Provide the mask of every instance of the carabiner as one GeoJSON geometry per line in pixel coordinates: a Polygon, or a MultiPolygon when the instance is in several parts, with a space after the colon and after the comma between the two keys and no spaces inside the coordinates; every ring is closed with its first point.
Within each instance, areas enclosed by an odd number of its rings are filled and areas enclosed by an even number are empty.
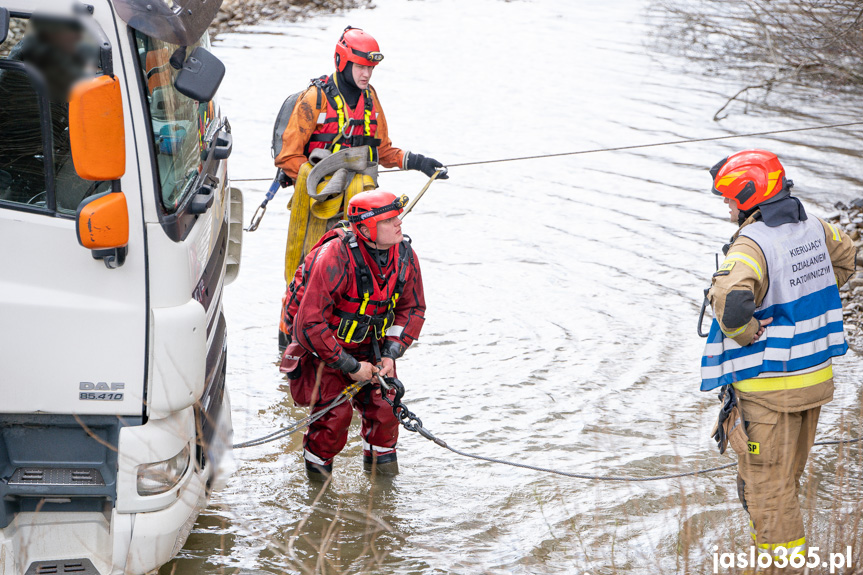
{"type": "Polygon", "coordinates": [[[249,227],[244,231],[252,232],[256,231],[258,228],[261,220],[266,212],[266,207],[267,201],[265,200],[256,210],[251,220],[249,227]]]}

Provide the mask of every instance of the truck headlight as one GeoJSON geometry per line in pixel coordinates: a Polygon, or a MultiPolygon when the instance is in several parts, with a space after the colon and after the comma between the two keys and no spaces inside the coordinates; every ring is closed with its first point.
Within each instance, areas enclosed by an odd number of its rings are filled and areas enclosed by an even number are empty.
{"type": "Polygon", "coordinates": [[[150,464],[139,465],[137,469],[137,493],[142,496],[155,495],[167,492],[171,489],[180,481],[187,471],[190,460],[190,449],[188,443],[179,453],[170,459],[150,464]]]}

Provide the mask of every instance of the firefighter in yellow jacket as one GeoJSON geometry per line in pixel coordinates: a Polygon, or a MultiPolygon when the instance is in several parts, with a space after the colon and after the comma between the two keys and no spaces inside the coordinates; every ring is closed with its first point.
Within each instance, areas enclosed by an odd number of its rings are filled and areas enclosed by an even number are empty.
{"type": "Polygon", "coordinates": [[[832,358],[847,352],[842,319],[842,306],[838,289],[854,272],[856,251],[853,242],[839,228],[806,213],[800,201],[789,194],[792,184],[775,154],[760,150],[747,150],[729,156],[711,169],[714,193],[723,197],[738,228],[725,252],[725,260],[714,275],[708,298],[715,314],[702,359],[702,391],[722,387],[727,407],[736,402],[740,421],[727,420],[717,434],[717,441],[727,438],[738,454],[738,494],[750,517],[750,530],[759,554],[773,554],[775,566],[785,565],[793,556],[807,554],[804,527],[798,499],[799,484],[814,438],[821,407],[833,399],[832,358]]]}

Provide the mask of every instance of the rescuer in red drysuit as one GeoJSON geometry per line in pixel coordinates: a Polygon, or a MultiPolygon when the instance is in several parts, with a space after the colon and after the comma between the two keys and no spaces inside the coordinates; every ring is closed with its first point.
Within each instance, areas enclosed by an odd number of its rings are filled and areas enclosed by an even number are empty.
{"type": "MultiPolygon", "coordinates": [[[[288,373],[292,397],[298,405],[312,405],[312,414],[328,407],[350,383],[370,380],[377,375],[396,377],[395,362],[419,335],[424,321],[425,302],[419,262],[407,239],[403,237],[398,216],[408,199],[384,191],[377,190],[359,193],[349,203],[350,232],[340,226],[326,233],[297,270],[287,305],[292,322],[292,343],[286,350],[282,370],[288,373]]],[[[393,474],[398,472],[396,449],[399,424],[390,405],[383,400],[381,386],[375,381],[364,386],[351,402],[361,415],[365,469],[370,470],[375,464],[379,473],[393,474]]],[[[304,456],[307,473],[311,479],[323,479],[331,474],[333,457],[345,447],[352,411],[352,406],[344,402],[310,425],[304,437],[304,456]]]]}

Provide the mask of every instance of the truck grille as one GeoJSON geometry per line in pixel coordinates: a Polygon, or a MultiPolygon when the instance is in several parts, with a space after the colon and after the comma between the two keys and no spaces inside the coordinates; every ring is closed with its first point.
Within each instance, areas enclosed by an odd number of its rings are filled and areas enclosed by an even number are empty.
{"type": "Polygon", "coordinates": [[[72,560],[48,561],[39,561],[31,563],[24,575],[62,575],[66,574],[83,575],[100,575],[89,559],[74,559],[72,560]]]}
{"type": "MultiPolygon", "coordinates": [[[[8,482],[9,485],[69,486],[76,485],[105,486],[105,483],[99,470],[91,468],[45,468],[27,467],[25,468],[17,468],[8,482]]],[[[62,570],[56,573],[64,573],[62,570]]]]}

